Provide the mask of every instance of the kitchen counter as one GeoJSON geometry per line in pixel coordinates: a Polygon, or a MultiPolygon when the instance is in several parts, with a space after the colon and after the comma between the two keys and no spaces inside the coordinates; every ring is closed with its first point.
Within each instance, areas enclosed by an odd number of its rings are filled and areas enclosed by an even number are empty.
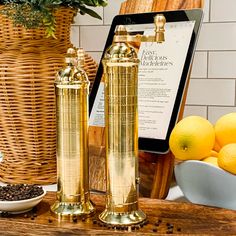
{"type": "MultiPolygon", "coordinates": [[[[33,218],[33,213],[16,215],[2,216],[0,218],[0,229],[1,235],[7,236],[10,235],[18,236],[23,235],[28,236],[45,235],[43,236],[52,235],[62,236],[73,235],[117,235],[121,234],[130,235],[143,235],[174,234],[189,235],[193,234],[204,235],[236,235],[236,211],[229,210],[218,208],[209,207],[187,203],[164,200],[141,198],[140,201],[140,207],[147,215],[149,223],[139,228],[130,227],[127,229],[118,229],[110,228],[106,226],[98,224],[98,221],[95,222],[97,215],[87,219],[80,219],[76,222],[60,222],[58,221],[50,215],[49,207],[55,200],[56,192],[48,192],[41,203],[37,207],[36,215],[33,218]],[[171,233],[167,231],[168,225],[172,225],[173,229],[171,233]],[[159,226],[154,224],[159,221],[159,226]]],[[[104,195],[92,195],[92,201],[96,204],[97,214],[99,214],[104,208],[104,195]]]]}

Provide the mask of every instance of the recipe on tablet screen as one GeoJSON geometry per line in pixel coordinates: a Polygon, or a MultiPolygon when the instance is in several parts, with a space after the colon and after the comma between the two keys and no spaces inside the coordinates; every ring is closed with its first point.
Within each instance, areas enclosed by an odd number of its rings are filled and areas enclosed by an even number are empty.
{"type": "MultiPolygon", "coordinates": [[[[140,61],[139,69],[138,92],[139,135],[139,137],[155,139],[165,139],[166,137],[170,121],[182,74],[194,26],[194,21],[189,21],[187,22],[179,22],[167,23],[165,27],[165,42],[161,43],[142,43],[139,50],[138,54],[140,61]]],[[[147,30],[143,33],[150,35],[153,31],[147,30]]]]}
{"type": "MultiPolygon", "coordinates": [[[[138,56],[140,60],[139,70],[138,91],[139,130],[139,137],[157,139],[165,139],[167,134],[168,129],[173,109],[186,58],[192,34],[194,27],[195,21],[184,21],[180,22],[172,22],[166,23],[165,30],[165,43],[152,43],[146,42],[141,44],[138,50],[138,56]]],[[[100,83],[89,119],[90,126],[105,127],[104,116],[104,82],[100,82],[100,83]]],[[[153,24],[145,24],[141,25],[126,25],[128,32],[132,34],[139,33],[147,35],[153,35],[153,24]]]]}

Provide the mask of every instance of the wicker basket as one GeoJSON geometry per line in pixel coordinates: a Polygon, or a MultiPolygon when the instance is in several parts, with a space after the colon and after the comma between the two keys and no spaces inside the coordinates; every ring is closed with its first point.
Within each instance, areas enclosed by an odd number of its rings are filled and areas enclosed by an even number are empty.
{"type": "MultiPolygon", "coordinates": [[[[56,71],[64,65],[64,57],[66,50],[71,44],[69,38],[70,27],[75,11],[66,8],[58,10],[57,27],[57,40],[44,38],[44,30],[40,29],[27,31],[20,27],[13,27],[11,22],[0,15],[0,103],[0,150],[3,154],[4,158],[0,165],[0,181],[7,183],[24,183],[47,184],[56,183],[56,136],[55,113],[55,104],[54,83],[56,71]],[[61,13],[62,19],[58,18],[61,13]]],[[[93,83],[97,68],[97,64],[90,56],[86,55],[85,64],[85,69],[92,84],[93,83]]]]}
{"type": "MultiPolygon", "coordinates": [[[[0,23],[1,21],[0,30],[0,45],[2,44],[4,45],[10,43],[15,43],[17,40],[25,38],[32,39],[45,39],[45,28],[43,27],[35,29],[25,29],[24,27],[20,26],[14,26],[12,21],[8,18],[1,14],[0,15],[0,23]]],[[[54,15],[56,22],[56,32],[55,34],[58,41],[63,42],[64,46],[66,47],[71,44],[70,41],[70,26],[73,21],[73,19],[76,14],[76,10],[72,8],[66,7],[61,7],[56,9],[54,15]]],[[[0,5],[0,10],[4,9],[4,5],[0,5]]],[[[48,39],[48,41],[52,41],[52,39],[48,39]]]]}

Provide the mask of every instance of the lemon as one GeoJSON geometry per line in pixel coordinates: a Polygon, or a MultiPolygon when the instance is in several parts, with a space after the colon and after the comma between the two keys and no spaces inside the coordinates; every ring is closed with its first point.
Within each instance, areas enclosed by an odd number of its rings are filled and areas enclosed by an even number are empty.
{"type": "Polygon", "coordinates": [[[201,161],[209,163],[215,166],[219,167],[218,162],[218,158],[216,157],[211,156],[206,158],[205,158],[201,161]]]}
{"type": "Polygon", "coordinates": [[[215,139],[215,143],[213,149],[214,151],[219,152],[221,148],[221,147],[215,139]]]}
{"type": "Polygon", "coordinates": [[[232,113],[229,113],[219,118],[215,124],[215,129],[216,141],[220,147],[222,147],[230,143],[236,143],[236,112],[232,113]]]}
{"type": "Polygon", "coordinates": [[[225,170],[231,173],[236,175],[236,143],[230,143],[232,144],[228,144],[223,147],[222,148],[219,153],[218,158],[218,163],[219,167],[220,167],[225,170]]]}
{"type": "Polygon", "coordinates": [[[214,150],[211,150],[209,154],[208,153],[207,157],[218,157],[218,152],[214,150]]]}
{"type": "Polygon", "coordinates": [[[215,134],[213,125],[209,121],[202,117],[198,116],[189,116],[179,121],[173,129],[170,136],[169,143],[170,149],[176,158],[183,160],[200,160],[209,155],[209,154],[213,148],[215,141],[215,134]]]}

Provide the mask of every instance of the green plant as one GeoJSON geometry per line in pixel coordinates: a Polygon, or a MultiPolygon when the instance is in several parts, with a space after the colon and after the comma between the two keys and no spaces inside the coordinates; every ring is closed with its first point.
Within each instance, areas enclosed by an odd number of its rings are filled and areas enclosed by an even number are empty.
{"type": "Polygon", "coordinates": [[[107,0],[0,0],[0,4],[4,5],[4,9],[0,11],[0,13],[6,16],[12,20],[15,25],[21,25],[28,29],[36,28],[41,27],[45,27],[45,31],[46,37],[55,37],[56,26],[56,22],[53,13],[55,9],[61,6],[70,7],[78,10],[80,14],[88,14],[96,18],[101,19],[101,17],[93,10],[89,7],[107,6],[107,0]]]}

